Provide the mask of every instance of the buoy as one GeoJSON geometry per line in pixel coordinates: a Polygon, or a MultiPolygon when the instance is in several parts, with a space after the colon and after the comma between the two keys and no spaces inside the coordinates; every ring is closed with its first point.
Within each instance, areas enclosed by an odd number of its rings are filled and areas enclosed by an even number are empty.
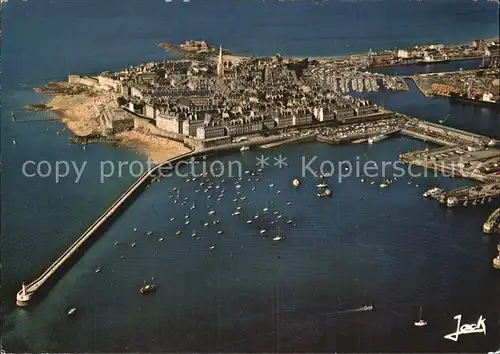
{"type": "Polygon", "coordinates": [[[299,187],[300,185],[300,181],[296,178],[295,178],[292,183],[294,187],[299,187]]]}

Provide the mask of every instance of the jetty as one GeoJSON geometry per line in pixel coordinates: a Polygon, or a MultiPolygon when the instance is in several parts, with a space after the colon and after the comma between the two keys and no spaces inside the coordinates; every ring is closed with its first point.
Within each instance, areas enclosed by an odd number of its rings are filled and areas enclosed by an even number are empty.
{"type": "Polygon", "coordinates": [[[28,284],[23,283],[21,289],[17,292],[16,299],[17,306],[21,307],[25,307],[29,305],[35,297],[38,294],[49,289],[52,284],[70,268],[70,265],[81,257],[88,248],[91,245],[101,236],[106,229],[130,204],[148,185],[163,176],[179,162],[189,159],[194,160],[201,157],[219,153],[224,153],[232,150],[237,151],[243,146],[257,146],[268,143],[272,143],[282,139],[278,136],[254,139],[250,141],[228,144],[197,150],[193,150],[187,153],[166,161],[155,166],[141,176],[81,235],[62,255],[49,266],[45,270],[40,276],[28,284]]]}
{"type": "Polygon", "coordinates": [[[135,181],[133,185],[126,190],[88,229],[54,262],[36,279],[27,285],[23,283],[22,288],[16,295],[16,304],[21,307],[27,306],[37,293],[43,289],[47,289],[49,284],[59,275],[60,275],[70,267],[64,267],[69,263],[76,260],[77,257],[82,255],[83,251],[100,236],[105,229],[116,216],[123,211],[131,200],[139,194],[141,190],[151,183],[165,166],[171,166],[187,158],[194,157],[205,152],[194,152],[190,152],[164,162],[154,167],[145,173],[135,181]]]}
{"type": "Polygon", "coordinates": [[[489,234],[494,232],[495,230],[500,231],[499,229],[500,225],[500,208],[498,208],[491,214],[483,225],[483,232],[489,234]]]}

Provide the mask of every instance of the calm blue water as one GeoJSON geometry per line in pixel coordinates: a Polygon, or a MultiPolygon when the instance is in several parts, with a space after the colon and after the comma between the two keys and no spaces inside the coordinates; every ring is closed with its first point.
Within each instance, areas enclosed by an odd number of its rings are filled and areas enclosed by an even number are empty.
{"type": "MultiPolygon", "coordinates": [[[[14,308],[14,296],[21,281],[33,279],[103,211],[135,178],[128,173],[99,183],[100,161],[145,161],[132,151],[101,144],[87,147],[69,146],[67,133],[55,134],[63,128],[59,123],[10,123],[10,111],[47,98],[30,90],[48,81],[64,79],[69,73],[92,73],[164,57],[156,42],[203,38],[241,54],[328,55],[432,42],[456,43],[498,35],[498,6],[492,3],[463,1],[322,3],[300,2],[217,2],[165,3],[161,1],[18,1],[10,0],[2,9],[2,266],[3,347],[10,351],[106,352],[133,351],[474,351],[487,351],[499,348],[498,315],[500,291],[498,277],[491,268],[495,240],[483,237],[480,226],[494,206],[463,210],[444,210],[420,197],[426,187],[436,184],[451,188],[470,183],[462,180],[421,178],[408,185],[404,178],[384,190],[353,177],[334,187],[334,199],[317,200],[312,176],[304,178],[304,187],[297,191],[290,189],[290,180],[300,172],[300,157],[304,154],[337,161],[359,155],[361,159],[395,160],[399,152],[421,147],[421,142],[403,139],[386,141],[371,147],[363,146],[332,147],[318,144],[285,147],[265,152],[273,156],[281,152],[291,161],[288,169],[266,169],[260,183],[244,181],[241,190],[249,199],[243,203],[244,217],[233,217],[234,179],[226,179],[227,196],[216,209],[225,235],[217,236],[214,227],[204,228],[206,196],[182,179],[169,179],[150,188],[59,283],[38,306],[24,311],[14,308]],[[89,163],[78,185],[73,173],[58,183],[50,178],[24,178],[21,168],[26,160],[55,162],[61,160],[89,163]],[[250,226],[244,221],[267,204],[297,221],[297,227],[281,226],[288,239],[277,245],[257,234],[261,226],[276,233],[269,216],[250,226]],[[461,312],[469,323],[484,315],[487,319],[488,335],[462,336],[457,345],[442,338],[454,330],[453,316],[461,312]],[[194,198],[198,208],[191,212],[191,225],[184,227],[181,220],[189,212],[167,197],[172,186],[179,186],[182,197],[194,198]],[[138,286],[153,276],[160,291],[147,298],[138,297],[138,286]],[[430,325],[418,332],[413,326],[420,304],[430,325]],[[363,313],[337,312],[374,303],[377,311],[363,313]],[[78,307],[78,315],[70,320],[64,315],[70,306],[78,307]],[[203,239],[190,238],[194,228],[203,239]],[[152,237],[142,235],[149,229],[156,233],[152,237]],[[183,226],[183,234],[176,238],[175,231],[183,226]],[[274,191],[268,189],[269,179],[275,183],[274,191]],[[93,273],[98,264],[103,272],[93,273]],[[129,247],[135,239],[138,247],[129,247]]],[[[409,93],[376,93],[369,97],[391,108],[435,121],[450,112],[448,124],[497,137],[500,131],[498,114],[469,107],[449,106],[447,100],[425,100],[413,87],[409,93]]],[[[17,120],[51,118],[47,113],[18,112],[17,120]]],[[[241,160],[251,169],[257,152],[249,152],[241,160]]],[[[241,158],[236,155],[222,158],[224,162],[241,158]]]]}

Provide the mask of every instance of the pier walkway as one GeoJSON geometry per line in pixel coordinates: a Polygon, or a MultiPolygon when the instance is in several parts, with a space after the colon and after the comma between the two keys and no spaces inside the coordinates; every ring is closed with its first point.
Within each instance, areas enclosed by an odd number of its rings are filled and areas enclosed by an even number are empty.
{"type": "Polygon", "coordinates": [[[110,219],[115,215],[118,211],[139,189],[143,185],[150,182],[150,180],[160,169],[166,165],[171,165],[185,158],[197,155],[198,153],[193,151],[164,162],[154,167],[145,173],[138,179],[82,234],[70,247],[35,280],[27,285],[23,284],[22,289],[17,293],[16,300],[16,304],[22,307],[28,305],[30,301],[37,291],[47,283],[56,273],[62,269],[63,265],[76,255],[77,252],[88,242],[96,236],[98,230],[110,219]]]}
{"type": "Polygon", "coordinates": [[[492,213],[486,221],[483,226],[483,232],[486,233],[492,233],[497,229],[499,228],[500,224],[500,208],[498,208],[492,213]]]}

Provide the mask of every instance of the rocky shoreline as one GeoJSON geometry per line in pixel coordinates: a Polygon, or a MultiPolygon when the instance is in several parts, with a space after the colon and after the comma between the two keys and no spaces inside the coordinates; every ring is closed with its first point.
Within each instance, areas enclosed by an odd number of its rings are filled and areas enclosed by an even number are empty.
{"type": "Polygon", "coordinates": [[[85,145],[104,142],[116,146],[130,148],[147,157],[156,163],[161,162],[189,151],[182,143],[136,131],[128,131],[109,137],[102,136],[101,131],[98,107],[110,106],[118,107],[117,103],[111,99],[108,93],[94,89],[84,85],[74,84],[63,82],[51,82],[42,87],[33,89],[37,92],[53,96],[48,104],[26,104],[25,109],[40,111],[51,111],[60,119],[73,134],[69,139],[69,143],[85,145]]]}

